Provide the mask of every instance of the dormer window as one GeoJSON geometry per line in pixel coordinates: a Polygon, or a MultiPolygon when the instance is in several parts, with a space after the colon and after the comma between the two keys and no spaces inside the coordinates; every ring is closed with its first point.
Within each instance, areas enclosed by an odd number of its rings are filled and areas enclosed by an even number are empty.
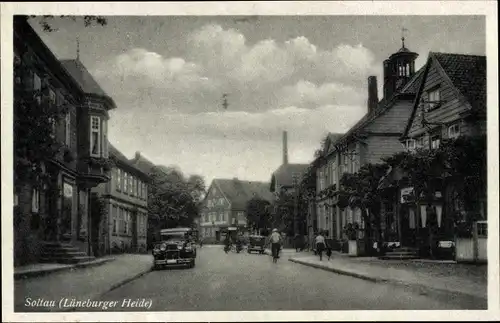
{"type": "Polygon", "coordinates": [[[427,109],[427,111],[430,111],[439,107],[440,101],[441,100],[440,95],[440,91],[439,86],[428,91],[427,95],[428,99],[428,104],[426,105],[427,109]]]}

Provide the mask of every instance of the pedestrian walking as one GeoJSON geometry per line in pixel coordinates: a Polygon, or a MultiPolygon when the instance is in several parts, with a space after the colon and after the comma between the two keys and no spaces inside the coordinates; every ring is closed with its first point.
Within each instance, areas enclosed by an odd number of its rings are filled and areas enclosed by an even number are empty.
{"type": "Polygon", "coordinates": [[[323,235],[323,232],[318,232],[320,233],[316,236],[315,241],[317,253],[319,254],[320,260],[321,261],[322,261],[323,251],[325,250],[326,246],[325,239],[323,235]]]}

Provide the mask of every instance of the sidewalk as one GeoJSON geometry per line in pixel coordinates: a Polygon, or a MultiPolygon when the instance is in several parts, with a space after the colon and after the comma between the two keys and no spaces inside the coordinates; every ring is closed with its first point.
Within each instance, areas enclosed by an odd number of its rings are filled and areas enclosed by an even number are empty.
{"type": "Polygon", "coordinates": [[[105,262],[98,266],[94,266],[82,268],[77,267],[43,276],[14,280],[14,311],[19,312],[71,311],[73,307],[65,307],[61,308],[59,302],[66,299],[70,302],[73,299],[81,301],[98,299],[104,294],[151,271],[152,267],[152,256],[139,254],[116,255],[114,260],[105,262]],[[27,302],[33,304],[33,306],[26,306],[27,302]]]}
{"type": "Polygon", "coordinates": [[[323,261],[319,261],[319,257],[305,252],[292,257],[289,261],[337,273],[375,282],[385,282],[412,287],[425,292],[455,294],[459,296],[479,298],[483,300],[487,300],[487,266],[482,266],[452,263],[448,262],[436,262],[417,260],[381,260],[375,257],[360,257],[356,258],[335,252],[329,261],[327,257],[323,257],[323,261]]]}
{"type": "Polygon", "coordinates": [[[69,264],[47,263],[40,263],[27,265],[14,268],[14,279],[23,279],[31,277],[41,276],[57,272],[77,268],[91,267],[94,266],[101,265],[107,262],[112,261],[116,258],[112,257],[106,257],[104,258],[99,258],[91,261],[78,263],[79,264],[69,264]]]}

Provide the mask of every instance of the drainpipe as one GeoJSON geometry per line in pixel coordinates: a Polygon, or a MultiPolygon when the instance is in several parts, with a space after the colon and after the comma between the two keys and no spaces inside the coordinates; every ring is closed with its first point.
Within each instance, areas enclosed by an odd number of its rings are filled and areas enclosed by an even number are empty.
{"type": "Polygon", "coordinates": [[[87,201],[88,206],[87,211],[87,250],[88,256],[92,256],[92,249],[91,244],[92,238],[91,223],[92,219],[91,216],[92,212],[91,199],[91,189],[87,188],[87,201]]]}

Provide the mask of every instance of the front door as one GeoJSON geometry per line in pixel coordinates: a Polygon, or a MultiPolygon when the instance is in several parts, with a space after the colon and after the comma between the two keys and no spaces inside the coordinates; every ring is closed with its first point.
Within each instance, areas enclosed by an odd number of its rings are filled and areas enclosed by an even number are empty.
{"type": "Polygon", "coordinates": [[[409,247],[417,247],[417,225],[416,210],[415,206],[406,206],[401,208],[400,214],[401,226],[401,236],[402,240],[401,242],[402,246],[409,247]]]}
{"type": "Polygon", "coordinates": [[[220,241],[221,237],[221,233],[218,229],[218,231],[216,231],[216,241],[220,241]]]}

